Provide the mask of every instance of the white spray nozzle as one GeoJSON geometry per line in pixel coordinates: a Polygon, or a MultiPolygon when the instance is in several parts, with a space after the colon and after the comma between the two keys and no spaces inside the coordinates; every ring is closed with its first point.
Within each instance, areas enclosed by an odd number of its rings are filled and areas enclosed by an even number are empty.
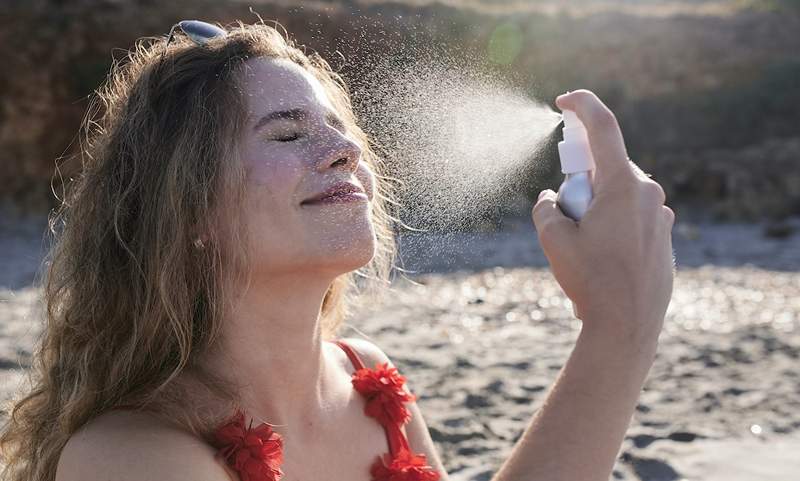
{"type": "Polygon", "coordinates": [[[595,169],[595,165],[589,144],[587,132],[583,124],[577,116],[574,111],[564,109],[563,114],[564,127],[562,131],[564,140],[559,142],[558,146],[562,169],[562,173],[566,174],[589,171],[595,169]]]}
{"type": "Polygon", "coordinates": [[[570,110],[564,110],[562,115],[564,123],[564,129],[579,128],[585,129],[582,123],[575,112],[570,110]]]}

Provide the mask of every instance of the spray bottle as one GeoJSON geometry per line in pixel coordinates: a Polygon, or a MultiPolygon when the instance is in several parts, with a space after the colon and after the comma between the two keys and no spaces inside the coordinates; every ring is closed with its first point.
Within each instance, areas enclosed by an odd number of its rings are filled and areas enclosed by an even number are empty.
{"type": "Polygon", "coordinates": [[[557,196],[557,203],[564,214],[574,220],[579,221],[585,213],[593,197],[592,184],[595,164],[589,144],[587,132],[583,124],[574,112],[570,110],[563,110],[563,116],[564,126],[563,131],[563,141],[558,143],[558,148],[562,171],[565,175],[565,179],[559,188],[557,196]]]}

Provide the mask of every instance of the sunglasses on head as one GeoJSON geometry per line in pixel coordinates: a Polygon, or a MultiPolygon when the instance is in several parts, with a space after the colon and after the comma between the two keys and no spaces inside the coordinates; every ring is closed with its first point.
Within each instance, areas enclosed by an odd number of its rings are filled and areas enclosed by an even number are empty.
{"type": "Polygon", "coordinates": [[[221,28],[212,24],[196,20],[183,20],[174,25],[170,30],[165,46],[165,50],[174,37],[175,28],[180,28],[196,45],[204,45],[210,40],[217,37],[223,37],[227,35],[227,32],[221,28]]]}

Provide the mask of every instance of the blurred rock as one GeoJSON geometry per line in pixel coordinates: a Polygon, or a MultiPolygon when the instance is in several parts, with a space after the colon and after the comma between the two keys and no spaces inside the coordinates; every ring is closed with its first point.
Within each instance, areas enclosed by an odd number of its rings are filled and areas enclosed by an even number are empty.
{"type": "MultiPolygon", "coordinates": [[[[788,235],[786,227],[780,221],[800,212],[800,172],[796,167],[800,158],[800,137],[784,139],[774,139],[742,149],[732,150],[709,150],[686,155],[664,155],[663,160],[664,168],[670,170],[655,177],[665,190],[669,204],[671,199],[678,199],[682,202],[690,202],[711,207],[711,212],[717,220],[730,221],[755,221],[761,219],[776,219],[774,232],[778,235],[788,235]]],[[[690,239],[693,234],[691,227],[680,227],[678,232],[690,239]]],[[[675,217],[680,221],[680,210],[675,217]]]]}
{"type": "Polygon", "coordinates": [[[765,225],[764,230],[764,236],[768,238],[783,239],[790,237],[794,231],[794,227],[788,222],[784,220],[784,221],[771,222],[765,225]]]}

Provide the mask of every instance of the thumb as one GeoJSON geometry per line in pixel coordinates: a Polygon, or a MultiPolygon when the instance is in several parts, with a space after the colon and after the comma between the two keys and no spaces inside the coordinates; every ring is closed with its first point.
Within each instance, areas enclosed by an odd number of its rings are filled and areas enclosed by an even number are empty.
{"type": "Polygon", "coordinates": [[[556,193],[549,188],[540,193],[538,200],[532,210],[532,217],[543,251],[552,265],[554,259],[558,258],[561,252],[570,252],[575,244],[578,230],[577,223],[569,217],[565,216],[558,206],[556,193]]]}

